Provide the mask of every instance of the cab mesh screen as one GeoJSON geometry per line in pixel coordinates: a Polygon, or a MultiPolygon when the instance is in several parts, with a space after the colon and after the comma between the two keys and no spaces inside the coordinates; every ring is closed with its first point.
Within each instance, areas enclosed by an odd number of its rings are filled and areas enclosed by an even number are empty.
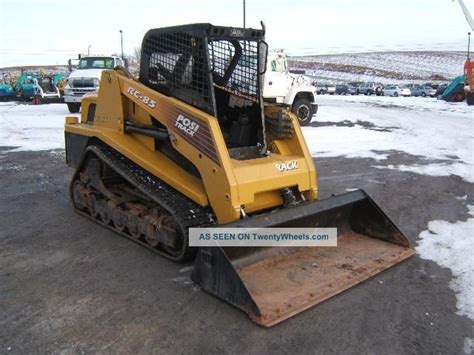
{"type": "Polygon", "coordinates": [[[226,90],[236,94],[245,96],[257,101],[259,93],[258,76],[258,42],[254,41],[233,39],[229,40],[220,40],[214,39],[209,42],[208,48],[209,52],[210,64],[213,74],[214,84],[226,90]]]}
{"type": "Polygon", "coordinates": [[[212,96],[209,83],[209,72],[206,54],[203,49],[202,40],[194,36],[184,33],[180,32],[149,36],[144,42],[143,54],[149,56],[148,67],[148,76],[145,80],[149,86],[169,96],[173,96],[189,104],[202,109],[211,114],[214,114],[213,109],[212,96]]]}
{"type": "Polygon", "coordinates": [[[214,86],[226,91],[239,95],[258,102],[259,95],[258,70],[258,40],[229,39],[209,37],[207,48],[205,38],[182,32],[173,33],[154,34],[147,37],[143,42],[142,55],[147,57],[146,63],[147,69],[145,78],[140,78],[146,85],[166,95],[174,97],[214,115],[214,86]]]}

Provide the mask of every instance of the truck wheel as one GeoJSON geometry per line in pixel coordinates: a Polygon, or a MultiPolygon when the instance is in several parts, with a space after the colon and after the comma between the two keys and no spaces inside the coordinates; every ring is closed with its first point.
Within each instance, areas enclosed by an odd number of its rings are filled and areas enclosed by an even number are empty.
{"type": "Polygon", "coordinates": [[[298,118],[301,126],[303,126],[307,125],[311,122],[313,114],[314,114],[311,103],[309,100],[302,98],[303,99],[299,99],[294,103],[292,111],[298,118]]]}
{"type": "Polygon", "coordinates": [[[81,104],[79,103],[68,103],[67,105],[70,113],[78,113],[80,110],[81,104]]]}
{"type": "Polygon", "coordinates": [[[461,102],[465,99],[465,95],[464,92],[458,92],[453,95],[452,100],[454,102],[461,102]]]}
{"type": "Polygon", "coordinates": [[[467,105],[471,106],[474,105],[474,93],[469,93],[471,94],[466,94],[466,101],[467,105]]]}

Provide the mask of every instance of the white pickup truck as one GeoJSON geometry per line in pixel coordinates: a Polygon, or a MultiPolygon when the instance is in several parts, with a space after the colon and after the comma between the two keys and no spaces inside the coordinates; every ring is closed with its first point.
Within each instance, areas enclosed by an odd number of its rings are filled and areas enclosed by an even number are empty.
{"type": "Polygon", "coordinates": [[[64,100],[67,105],[70,112],[75,113],[79,112],[81,100],[84,95],[95,91],[98,89],[100,82],[101,72],[106,69],[112,69],[118,66],[124,66],[124,62],[120,57],[114,56],[90,56],[88,57],[82,57],[79,62],[77,69],[71,72],[67,80],[67,84],[64,89],[64,100]]]}
{"type": "Polygon", "coordinates": [[[299,119],[301,126],[307,125],[311,122],[313,115],[317,113],[318,106],[315,102],[316,93],[316,89],[304,75],[293,74],[289,72],[286,55],[280,51],[269,51],[267,59],[267,69],[264,78],[264,83],[263,96],[265,101],[285,104],[291,106],[293,112],[299,119]]]}

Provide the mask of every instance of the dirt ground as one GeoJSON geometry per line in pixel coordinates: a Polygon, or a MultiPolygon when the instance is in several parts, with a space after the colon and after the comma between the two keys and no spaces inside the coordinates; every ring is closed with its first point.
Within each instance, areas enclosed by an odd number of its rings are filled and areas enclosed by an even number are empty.
{"type": "MultiPolygon", "coordinates": [[[[65,164],[63,152],[4,152],[0,157],[0,353],[87,353],[91,352],[200,353],[382,353],[387,354],[410,353],[472,353],[473,322],[467,318],[456,315],[456,297],[448,285],[452,277],[451,272],[417,256],[273,328],[264,329],[251,322],[243,312],[205,293],[190,281],[191,264],[182,265],[171,262],[124,238],[74,213],[70,205],[67,188],[72,172],[65,164]]],[[[415,245],[418,234],[426,229],[429,220],[440,219],[451,221],[464,220],[468,217],[466,205],[473,202],[474,186],[457,177],[430,177],[407,172],[375,169],[372,159],[327,158],[318,161],[321,197],[342,193],[351,188],[363,188],[372,196],[415,245]],[[462,203],[455,197],[467,195],[468,199],[462,203]]],[[[401,164],[411,162],[418,157],[390,151],[389,164],[401,164]]]]}

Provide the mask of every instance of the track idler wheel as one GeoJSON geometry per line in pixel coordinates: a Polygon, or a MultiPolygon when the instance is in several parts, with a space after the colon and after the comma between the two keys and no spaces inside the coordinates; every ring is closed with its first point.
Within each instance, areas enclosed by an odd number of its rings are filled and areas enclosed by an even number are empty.
{"type": "Polygon", "coordinates": [[[79,173],[79,179],[80,179],[82,183],[87,184],[89,183],[90,179],[90,177],[83,171],[79,173]]]}
{"type": "Polygon", "coordinates": [[[98,212],[101,219],[105,225],[109,225],[112,219],[112,210],[110,206],[111,201],[101,200],[99,204],[98,212]]]}
{"type": "Polygon", "coordinates": [[[79,181],[75,181],[73,187],[73,201],[77,208],[81,209],[82,210],[86,208],[88,200],[87,195],[88,190],[87,189],[84,185],[84,184],[79,181]]]}
{"type": "Polygon", "coordinates": [[[148,215],[144,217],[144,222],[146,223],[144,227],[144,233],[147,244],[153,247],[156,247],[159,243],[161,228],[160,222],[160,218],[156,216],[152,215],[148,215]]]}
{"type": "Polygon", "coordinates": [[[123,209],[120,206],[114,205],[112,209],[112,220],[114,225],[117,230],[121,232],[125,229],[127,222],[127,216],[123,209]]]}
{"type": "Polygon", "coordinates": [[[130,211],[127,218],[127,224],[126,224],[128,231],[132,238],[137,239],[139,239],[142,234],[142,220],[139,215],[136,211],[130,211]]]}
{"type": "Polygon", "coordinates": [[[175,219],[171,216],[164,216],[160,219],[161,227],[161,231],[164,249],[171,255],[174,257],[176,257],[182,254],[183,250],[186,246],[183,239],[178,232],[179,228],[177,223],[175,219]]]}
{"type": "Polygon", "coordinates": [[[95,218],[98,216],[98,203],[96,198],[94,194],[92,193],[90,193],[88,197],[87,203],[87,207],[91,216],[95,218]]]}

